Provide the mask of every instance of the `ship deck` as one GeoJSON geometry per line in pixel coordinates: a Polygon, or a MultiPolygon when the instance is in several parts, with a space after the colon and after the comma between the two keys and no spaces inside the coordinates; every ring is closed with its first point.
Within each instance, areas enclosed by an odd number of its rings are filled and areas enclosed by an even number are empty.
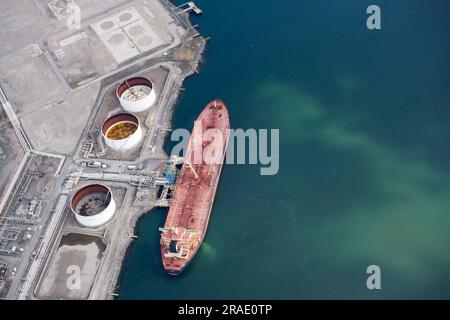
{"type": "Polygon", "coordinates": [[[225,154],[228,136],[229,122],[228,112],[224,103],[216,99],[207,106],[196,120],[186,153],[183,165],[178,176],[173,198],[161,237],[161,247],[164,266],[174,269],[183,267],[195,254],[202,241],[207,229],[210,214],[225,154]]]}

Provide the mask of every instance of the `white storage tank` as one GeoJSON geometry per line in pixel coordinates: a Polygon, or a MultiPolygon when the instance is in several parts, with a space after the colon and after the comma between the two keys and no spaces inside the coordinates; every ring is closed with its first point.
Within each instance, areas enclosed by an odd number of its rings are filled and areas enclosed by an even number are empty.
{"type": "Polygon", "coordinates": [[[155,103],[156,99],[156,95],[152,81],[146,78],[142,77],[135,77],[126,80],[121,83],[118,87],[116,91],[117,96],[123,109],[128,112],[133,112],[135,113],[144,111],[150,108],[155,103]]]}
{"type": "Polygon", "coordinates": [[[106,186],[99,184],[92,184],[81,188],[74,194],[71,200],[71,209],[74,214],[76,219],[79,224],[85,227],[94,228],[100,227],[112,219],[116,210],[116,205],[111,190],[106,186]]]}
{"type": "Polygon", "coordinates": [[[116,151],[126,151],[135,147],[140,143],[143,137],[143,132],[139,120],[135,115],[128,113],[119,113],[110,117],[103,123],[101,131],[106,145],[110,148],[116,151]]]}

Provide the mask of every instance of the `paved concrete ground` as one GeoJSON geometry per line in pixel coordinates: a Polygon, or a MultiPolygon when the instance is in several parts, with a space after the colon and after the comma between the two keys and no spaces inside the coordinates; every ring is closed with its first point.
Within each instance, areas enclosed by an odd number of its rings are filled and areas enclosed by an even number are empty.
{"type": "Polygon", "coordinates": [[[70,30],[65,21],[57,19],[48,6],[49,0],[19,0],[0,3],[1,37],[6,48],[0,48],[0,85],[8,97],[34,149],[41,151],[65,154],[72,154],[97,97],[100,88],[99,79],[112,74],[137,59],[145,58],[152,53],[157,54],[167,46],[179,41],[180,30],[158,1],[132,1],[106,0],[100,1],[74,0],[81,9],[81,30],[70,30]],[[129,37],[124,43],[135,41],[139,49],[136,55],[122,56],[123,52],[116,50],[115,44],[102,39],[110,33],[100,34],[93,28],[98,24],[100,30],[103,23],[118,20],[119,29],[111,32],[123,32],[122,36],[129,37]],[[132,11],[137,16],[128,21],[122,20],[132,11]],[[144,44],[149,35],[153,36],[152,44],[144,44]]]}
{"type": "Polygon", "coordinates": [[[6,188],[10,181],[12,180],[21,161],[24,156],[24,152],[22,149],[20,144],[10,123],[0,116],[0,147],[3,153],[2,157],[3,159],[2,163],[0,167],[0,199],[2,199],[4,195],[3,193],[6,192],[6,188]]]}
{"type": "Polygon", "coordinates": [[[6,156],[4,154],[2,149],[0,147],[0,170],[1,168],[6,156]]]}
{"type": "Polygon", "coordinates": [[[119,65],[149,54],[169,45],[174,42],[177,37],[177,30],[169,23],[172,19],[165,11],[161,10],[161,6],[158,1],[144,3],[140,1],[129,1],[126,6],[118,7],[90,20],[84,20],[80,30],[65,30],[45,40],[46,48],[51,54],[59,71],[71,87],[75,88],[116,69],[119,65]]]}
{"type": "MultiPolygon", "coordinates": [[[[12,1],[0,1],[0,21],[2,21],[2,27],[0,30],[0,37],[2,40],[2,45],[0,48],[0,57],[7,53],[9,53],[24,47],[31,43],[35,43],[50,36],[56,28],[63,28],[67,21],[60,21],[52,14],[47,5],[51,0],[16,0],[12,1]]],[[[104,0],[100,1],[84,0],[74,0],[81,10],[81,20],[83,21],[117,6],[128,2],[128,0],[104,0]]]]}
{"type": "Polygon", "coordinates": [[[0,37],[2,40],[2,46],[0,46],[0,57],[24,47],[50,34],[52,27],[52,18],[33,0],[17,0],[13,1],[0,1],[0,21],[2,21],[2,26],[0,29],[0,37]]]}
{"type": "Polygon", "coordinates": [[[34,110],[43,104],[56,99],[64,94],[64,89],[37,45],[31,44],[5,56],[0,57],[0,83],[8,98],[19,118],[23,115],[34,110]]]}
{"type": "Polygon", "coordinates": [[[36,110],[32,110],[21,117],[21,122],[24,129],[28,136],[31,143],[35,149],[46,152],[69,154],[73,153],[76,147],[96,99],[100,88],[99,83],[97,83],[73,93],[64,100],[52,103],[36,110]]]}

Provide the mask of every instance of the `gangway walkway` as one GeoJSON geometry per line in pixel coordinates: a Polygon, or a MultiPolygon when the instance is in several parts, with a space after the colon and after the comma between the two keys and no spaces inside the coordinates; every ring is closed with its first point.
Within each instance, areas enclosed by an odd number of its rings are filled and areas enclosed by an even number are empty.
{"type": "Polygon", "coordinates": [[[153,181],[153,176],[143,175],[122,174],[116,173],[92,172],[83,172],[79,175],[81,179],[96,180],[102,180],[116,182],[124,182],[129,183],[133,185],[139,185],[150,186],[153,181]]]}

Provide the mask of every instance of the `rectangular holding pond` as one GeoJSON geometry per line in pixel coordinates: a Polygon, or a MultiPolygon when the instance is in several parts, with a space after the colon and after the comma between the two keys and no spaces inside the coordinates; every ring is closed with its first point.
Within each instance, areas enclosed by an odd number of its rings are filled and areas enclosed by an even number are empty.
{"type": "Polygon", "coordinates": [[[63,236],[57,249],[53,256],[49,261],[43,276],[40,280],[36,295],[42,299],[87,299],[96,276],[106,246],[100,237],[76,233],[68,233],[63,236]]]}

